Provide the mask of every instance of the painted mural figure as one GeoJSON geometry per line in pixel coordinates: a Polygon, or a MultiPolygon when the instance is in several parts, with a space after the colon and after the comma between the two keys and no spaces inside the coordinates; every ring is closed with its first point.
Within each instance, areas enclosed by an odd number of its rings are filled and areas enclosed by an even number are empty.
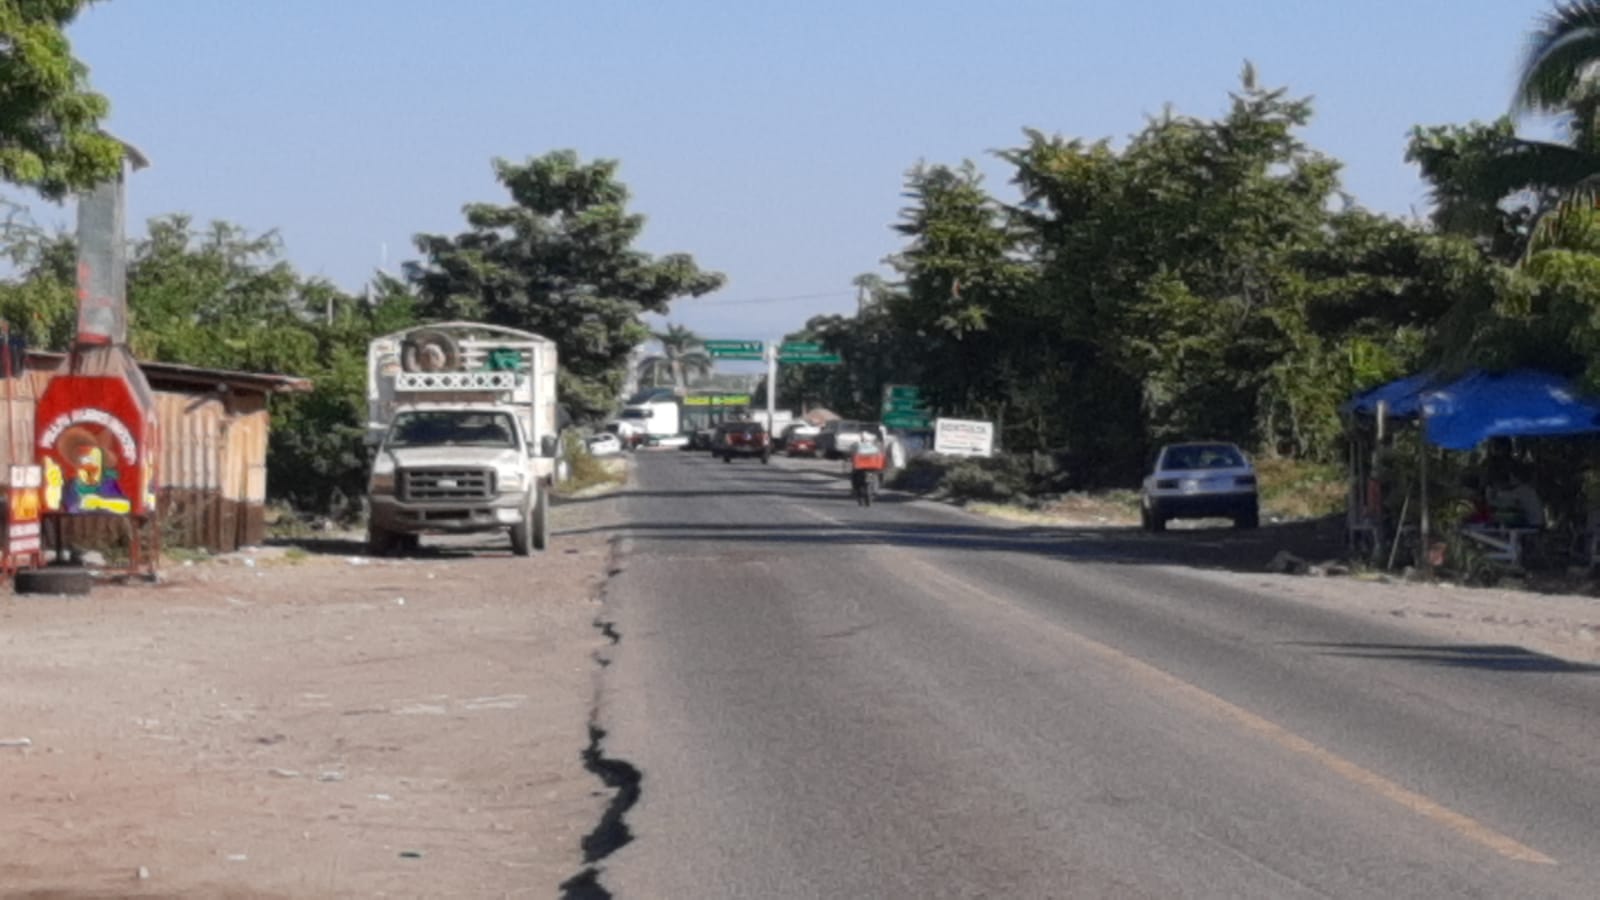
{"type": "Polygon", "coordinates": [[[48,509],[69,513],[102,512],[124,515],[131,513],[132,502],[122,487],[115,451],[104,448],[97,434],[88,428],[77,426],[64,431],[56,446],[62,464],[49,457],[45,456],[45,500],[48,509]]]}
{"type": "Polygon", "coordinates": [[[123,492],[118,479],[119,474],[114,462],[107,464],[104,451],[97,446],[88,446],[75,460],[78,470],[72,486],[72,500],[69,504],[69,511],[102,511],[125,515],[131,511],[131,502],[123,492]]]}
{"type": "Polygon", "coordinates": [[[157,443],[154,418],[146,413],[126,380],[109,376],[57,375],[50,381],[36,411],[35,442],[38,462],[42,467],[46,515],[100,514],[143,517],[156,515],[157,443]]]}

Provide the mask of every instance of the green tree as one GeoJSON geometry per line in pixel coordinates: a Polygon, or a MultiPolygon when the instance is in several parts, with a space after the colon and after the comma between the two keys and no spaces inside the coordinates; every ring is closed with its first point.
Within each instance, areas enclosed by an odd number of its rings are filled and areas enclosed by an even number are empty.
{"type": "MultiPolygon", "coordinates": [[[[1004,417],[996,407],[1004,375],[1019,347],[1015,339],[1024,325],[1018,300],[1032,290],[1037,268],[1023,256],[1020,235],[1006,209],[987,193],[975,165],[968,160],[957,167],[918,165],[907,174],[903,196],[911,202],[894,228],[909,241],[904,249],[888,260],[902,280],[890,290],[878,291],[864,316],[884,317],[883,325],[916,344],[917,364],[895,366],[900,371],[890,379],[918,383],[932,407],[945,412],[1004,417]]],[[[876,336],[880,360],[887,341],[880,326],[865,331],[876,336]]],[[[907,347],[894,347],[904,357],[907,347]]]]}
{"type": "Polygon", "coordinates": [[[124,154],[122,144],[98,129],[110,106],[104,97],[88,88],[87,67],[74,57],[65,30],[91,0],[0,0],[0,109],[0,177],[11,183],[33,187],[54,200],[74,190],[89,187],[117,174],[124,154]]]}
{"type": "Polygon", "coordinates": [[[705,294],[723,285],[723,275],[701,270],[687,253],[655,257],[635,248],[645,217],[628,211],[628,190],[616,177],[616,160],[581,161],[574,151],[556,151],[520,164],[495,160],[496,177],[512,197],[511,205],[472,204],[464,208],[469,230],[455,236],[419,235],[415,242],[424,259],[407,265],[408,276],[418,289],[420,314],[429,319],[468,319],[532,331],[556,341],[560,355],[562,399],[577,419],[594,419],[609,413],[622,389],[631,352],[650,335],[640,316],[642,312],[666,313],[672,299],[705,294]]]}
{"type": "Polygon", "coordinates": [[[362,439],[365,416],[365,349],[370,338],[412,325],[416,300],[407,282],[383,276],[374,279],[369,298],[350,296],[322,279],[302,277],[282,257],[281,243],[275,233],[256,234],[224,222],[200,228],[182,215],[153,219],[130,255],[128,278],[131,344],[142,358],[209,367],[296,375],[312,379],[312,393],[275,398],[268,461],[269,486],[274,496],[306,509],[334,510],[363,491],[368,458],[362,439]]]}
{"type": "Polygon", "coordinates": [[[1564,200],[1579,195],[1592,199],[1600,177],[1600,81],[1593,72],[1600,59],[1600,3],[1595,0],[1564,0],[1555,4],[1530,34],[1514,90],[1511,115],[1493,122],[1414,128],[1407,153],[1432,187],[1435,222],[1445,229],[1474,236],[1499,258],[1508,262],[1521,257],[1537,223],[1564,200]],[[1562,143],[1530,140],[1517,136],[1513,117],[1529,113],[1553,114],[1562,117],[1567,137],[1562,143]]]}
{"type": "Polygon", "coordinates": [[[669,324],[665,332],[653,332],[650,336],[661,344],[662,354],[648,357],[639,364],[640,379],[650,382],[652,386],[658,386],[663,374],[674,387],[681,389],[687,387],[694,377],[708,375],[713,369],[713,360],[703,349],[703,341],[699,336],[685,326],[669,324]]]}
{"type": "Polygon", "coordinates": [[[1025,145],[998,154],[1013,167],[1022,202],[1005,207],[985,191],[973,167],[917,166],[906,178],[908,205],[897,227],[908,242],[891,260],[900,279],[854,317],[813,319],[803,334],[843,353],[851,371],[785,377],[786,395],[822,396],[849,409],[885,380],[919,383],[940,412],[994,419],[1011,450],[1056,452],[1079,484],[1125,482],[1138,474],[1151,443],[1184,438],[1224,438],[1272,451],[1329,459],[1337,456],[1342,436],[1338,408],[1352,391],[1448,358],[1471,342],[1470,309],[1496,310],[1514,281],[1465,240],[1425,233],[1414,225],[1355,210],[1339,191],[1338,164],[1299,137],[1313,114],[1309,101],[1260,85],[1248,64],[1224,114],[1211,119],[1164,112],[1122,146],[1027,131],[1025,145]],[[888,372],[875,372],[870,361],[887,361],[888,372]]]}
{"type": "Polygon", "coordinates": [[[33,221],[25,208],[8,204],[6,220],[0,231],[0,254],[16,274],[14,279],[0,283],[0,318],[13,333],[22,335],[33,348],[65,350],[76,330],[76,244],[73,235],[41,229],[33,221]]]}

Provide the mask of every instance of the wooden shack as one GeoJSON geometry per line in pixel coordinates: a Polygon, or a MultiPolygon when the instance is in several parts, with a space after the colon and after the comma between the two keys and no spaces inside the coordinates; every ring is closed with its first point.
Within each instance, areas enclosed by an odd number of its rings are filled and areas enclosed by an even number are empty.
{"type": "MultiPolygon", "coordinates": [[[[265,536],[266,466],[270,417],[267,400],[274,394],[309,391],[312,383],[302,378],[211,369],[166,363],[140,362],[140,367],[154,393],[160,424],[161,444],[156,477],[164,543],[221,552],[261,543],[265,536]]],[[[35,403],[49,377],[66,368],[66,354],[29,352],[25,377],[1,380],[0,461],[31,462],[35,403]]],[[[90,544],[120,539],[124,527],[112,518],[95,516],[71,522],[68,540],[90,544]]]]}

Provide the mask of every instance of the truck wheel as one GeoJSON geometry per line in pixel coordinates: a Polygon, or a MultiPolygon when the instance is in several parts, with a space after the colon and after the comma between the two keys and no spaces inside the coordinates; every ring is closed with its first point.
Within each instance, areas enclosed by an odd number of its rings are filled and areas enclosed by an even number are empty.
{"type": "Polygon", "coordinates": [[[533,551],[533,534],[535,513],[533,509],[529,509],[524,512],[522,521],[510,527],[510,538],[512,550],[515,555],[525,557],[531,556],[533,551]]]}
{"type": "Polygon", "coordinates": [[[534,515],[533,546],[536,551],[543,551],[548,548],[550,536],[548,492],[542,489],[538,493],[534,515]]]}
{"type": "Polygon", "coordinates": [[[88,570],[75,567],[49,567],[38,569],[17,571],[13,577],[14,592],[18,594],[39,594],[63,596],[78,596],[90,593],[93,579],[88,570]]]}
{"type": "Polygon", "coordinates": [[[369,555],[379,557],[386,556],[393,552],[396,545],[395,535],[381,529],[369,526],[367,537],[367,549],[369,555]]]}

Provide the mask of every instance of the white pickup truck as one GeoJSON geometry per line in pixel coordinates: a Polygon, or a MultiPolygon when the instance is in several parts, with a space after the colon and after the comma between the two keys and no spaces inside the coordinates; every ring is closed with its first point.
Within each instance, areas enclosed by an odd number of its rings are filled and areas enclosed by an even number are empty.
{"type": "Polygon", "coordinates": [[[369,345],[367,444],[375,449],[368,487],[369,513],[368,546],[375,555],[415,549],[422,535],[505,530],[515,554],[527,556],[548,546],[549,497],[559,448],[556,397],[557,352],[554,342],[531,333],[479,323],[451,322],[416,327],[374,339],[369,345]]]}

